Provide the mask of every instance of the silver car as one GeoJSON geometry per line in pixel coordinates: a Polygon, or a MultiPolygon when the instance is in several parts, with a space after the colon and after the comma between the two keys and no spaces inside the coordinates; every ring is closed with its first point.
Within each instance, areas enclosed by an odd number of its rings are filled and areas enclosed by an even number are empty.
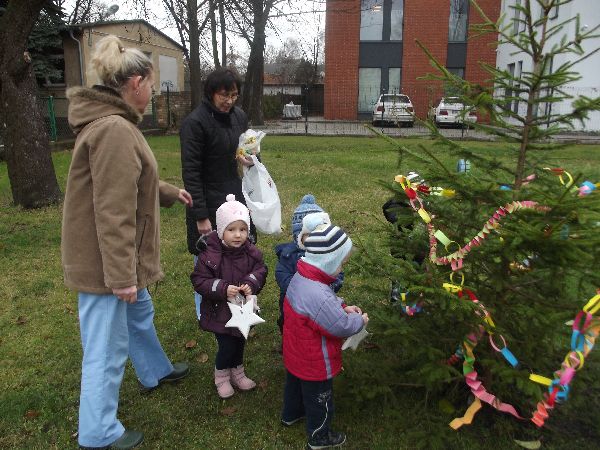
{"type": "Polygon", "coordinates": [[[377,125],[381,123],[390,123],[405,124],[410,127],[414,126],[415,119],[413,105],[408,96],[403,94],[381,94],[374,108],[372,115],[372,121],[373,125],[377,125]]]}

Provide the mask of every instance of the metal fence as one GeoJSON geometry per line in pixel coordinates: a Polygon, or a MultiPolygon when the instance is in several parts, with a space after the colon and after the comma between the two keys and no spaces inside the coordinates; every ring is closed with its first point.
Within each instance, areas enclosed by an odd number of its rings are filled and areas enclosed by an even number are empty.
{"type": "MultiPolygon", "coordinates": [[[[67,97],[49,96],[38,97],[39,104],[44,117],[48,134],[50,141],[54,141],[70,139],[74,138],[74,134],[68,123],[68,101],[67,97]]],[[[158,127],[156,114],[155,99],[153,99],[144,113],[142,122],[140,124],[141,130],[153,129],[158,127]]]]}
{"type": "MultiPolygon", "coordinates": [[[[378,86],[360,86],[358,98],[345,92],[328,100],[329,109],[334,108],[333,115],[355,118],[352,120],[324,120],[324,92],[323,85],[297,87],[292,90],[282,90],[263,96],[263,108],[266,124],[264,128],[273,134],[361,135],[367,135],[371,132],[364,126],[364,122],[371,122],[372,111],[381,92],[378,86]],[[283,113],[285,105],[291,102],[300,106],[301,115],[286,121],[283,113]]],[[[153,98],[146,111],[140,128],[144,129],[177,130],[183,119],[190,111],[190,92],[164,92],[153,98]]],[[[68,102],[66,97],[40,97],[40,104],[44,113],[51,141],[74,138],[67,121],[68,102]]],[[[431,110],[448,91],[439,86],[418,87],[400,91],[411,98],[417,118],[426,119],[431,110]]],[[[594,98],[600,97],[600,87],[566,87],[562,91],[573,98],[557,103],[548,103],[540,114],[550,112],[554,114],[571,112],[573,100],[583,96],[594,98]]],[[[573,123],[575,133],[583,134],[600,132],[600,111],[593,111],[587,119],[573,123]]],[[[396,136],[421,136],[427,134],[427,130],[417,124],[414,128],[380,127],[384,133],[396,136]]],[[[450,137],[475,137],[477,133],[457,127],[443,131],[450,137]]],[[[527,103],[523,100],[510,105],[512,110],[522,115],[526,112],[527,103]]],[[[498,89],[494,94],[500,98],[508,94],[498,89]]]]}

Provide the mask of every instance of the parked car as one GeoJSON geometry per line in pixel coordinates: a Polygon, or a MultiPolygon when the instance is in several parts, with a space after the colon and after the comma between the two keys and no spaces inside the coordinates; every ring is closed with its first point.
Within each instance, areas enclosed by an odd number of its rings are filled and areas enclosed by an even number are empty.
{"type": "Polygon", "coordinates": [[[377,125],[380,123],[392,123],[405,124],[410,127],[414,126],[415,119],[413,106],[408,96],[403,94],[381,94],[374,108],[372,115],[372,121],[373,125],[377,125]]]}
{"type": "Polygon", "coordinates": [[[458,97],[444,97],[439,102],[437,106],[432,107],[429,113],[429,117],[435,122],[437,126],[448,125],[457,125],[468,124],[477,122],[477,115],[475,109],[466,107],[458,97]]]}

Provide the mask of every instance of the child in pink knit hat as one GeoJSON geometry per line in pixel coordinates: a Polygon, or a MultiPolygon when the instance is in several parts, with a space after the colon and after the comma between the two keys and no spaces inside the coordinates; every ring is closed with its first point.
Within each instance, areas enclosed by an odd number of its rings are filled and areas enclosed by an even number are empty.
{"type": "Polygon", "coordinates": [[[267,273],[262,254],[258,248],[248,240],[248,232],[250,225],[250,216],[246,206],[235,200],[234,194],[228,194],[225,202],[216,211],[216,231],[209,234],[206,240],[207,248],[199,254],[199,258],[191,277],[194,288],[202,297],[200,321],[200,328],[214,333],[218,346],[218,350],[215,361],[215,384],[220,398],[230,398],[234,393],[234,387],[244,391],[253,389],[257,384],[245,375],[243,363],[245,340],[239,329],[224,327],[231,317],[231,313],[227,303],[239,295],[246,296],[258,294],[265,284],[267,273]]]}

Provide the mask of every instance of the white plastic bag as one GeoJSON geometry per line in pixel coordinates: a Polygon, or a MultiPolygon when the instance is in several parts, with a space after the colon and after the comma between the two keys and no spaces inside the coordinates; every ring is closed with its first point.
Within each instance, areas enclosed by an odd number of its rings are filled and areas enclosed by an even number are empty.
{"type": "Polygon", "coordinates": [[[266,134],[262,131],[256,131],[252,129],[248,129],[248,130],[241,134],[239,138],[238,147],[237,153],[245,156],[256,155],[260,153],[260,143],[262,139],[266,134]]]}
{"type": "Polygon", "coordinates": [[[242,180],[242,191],[253,222],[258,231],[267,234],[279,234],[281,231],[281,205],[277,189],[275,184],[264,165],[257,159],[255,155],[250,156],[254,164],[252,167],[244,167],[244,174],[242,180]]]}

